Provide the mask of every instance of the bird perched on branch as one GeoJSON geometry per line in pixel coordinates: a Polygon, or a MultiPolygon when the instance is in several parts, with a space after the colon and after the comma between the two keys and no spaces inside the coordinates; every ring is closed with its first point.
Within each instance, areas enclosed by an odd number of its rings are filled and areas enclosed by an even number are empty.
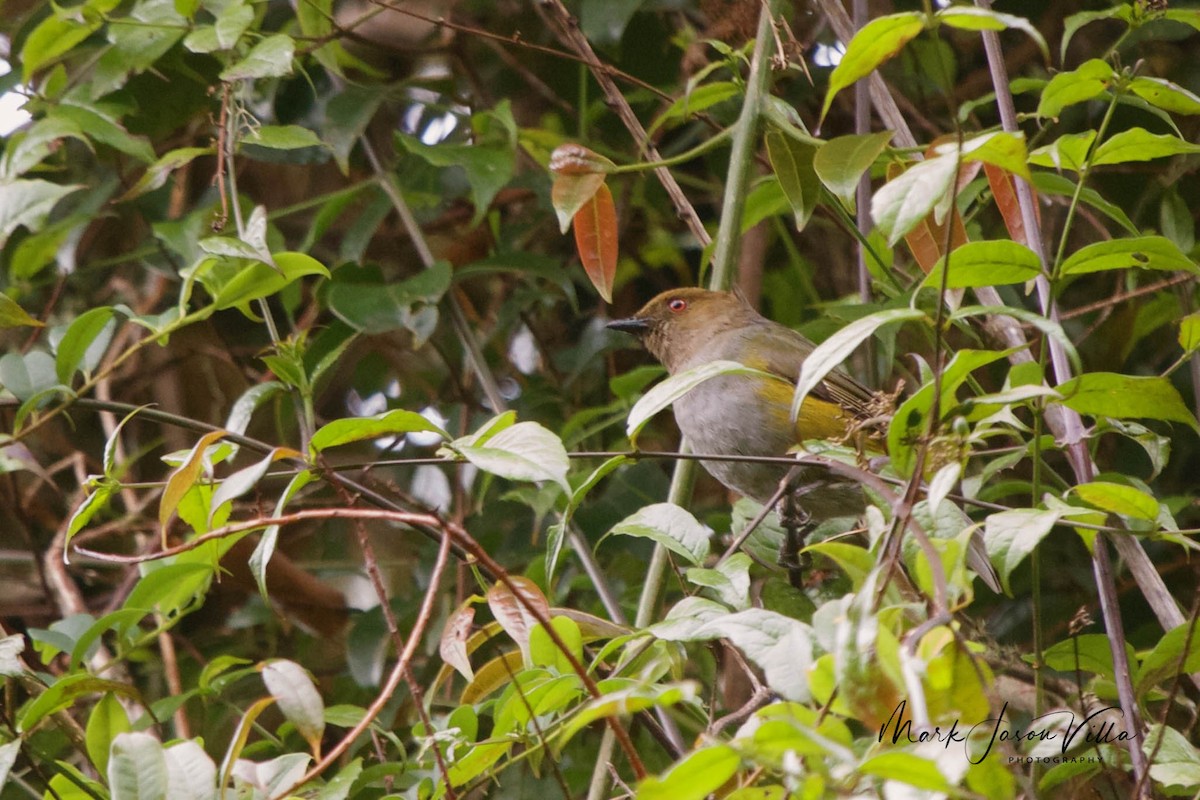
{"type": "MultiPolygon", "coordinates": [[[[784,456],[798,444],[809,439],[854,440],[867,450],[883,451],[882,438],[868,429],[870,421],[880,415],[880,401],[868,388],[842,370],[833,370],[805,399],[794,421],[791,412],[796,383],[803,364],[816,346],[798,332],[763,317],[737,294],[684,287],[659,294],[632,317],[611,321],[607,327],[635,335],[672,376],[712,361],[734,361],[763,374],[728,373],[709,378],[673,403],[677,426],[700,455],[784,456]]],[[[785,477],[790,481],[781,513],[786,527],[808,529],[828,519],[861,515],[866,507],[861,485],[818,466],[788,467],[774,463],[703,460],[705,469],[727,487],[764,505],[776,496],[785,477]]],[[[969,551],[968,564],[997,592],[999,584],[982,548],[982,541],[976,536],[969,551]]],[[[795,572],[794,552],[781,554],[784,565],[795,572]]],[[[790,545],[802,545],[803,537],[790,545]]]]}

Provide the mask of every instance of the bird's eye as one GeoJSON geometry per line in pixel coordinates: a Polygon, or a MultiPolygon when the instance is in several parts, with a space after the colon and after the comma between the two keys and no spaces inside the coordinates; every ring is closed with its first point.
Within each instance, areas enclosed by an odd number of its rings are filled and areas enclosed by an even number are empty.
{"type": "Polygon", "coordinates": [[[688,305],[686,300],[679,298],[674,298],[668,302],[668,308],[673,312],[678,313],[684,311],[688,305]]]}

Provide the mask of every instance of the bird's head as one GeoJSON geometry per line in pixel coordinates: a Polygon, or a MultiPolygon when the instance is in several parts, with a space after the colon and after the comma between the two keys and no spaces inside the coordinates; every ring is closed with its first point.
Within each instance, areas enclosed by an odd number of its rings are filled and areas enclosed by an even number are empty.
{"type": "Polygon", "coordinates": [[[632,317],[610,321],[607,327],[636,335],[650,353],[673,373],[697,363],[696,356],[719,333],[753,324],[761,318],[741,297],[731,292],[720,292],[694,288],[682,288],[663,292],[651,300],[632,317]]]}

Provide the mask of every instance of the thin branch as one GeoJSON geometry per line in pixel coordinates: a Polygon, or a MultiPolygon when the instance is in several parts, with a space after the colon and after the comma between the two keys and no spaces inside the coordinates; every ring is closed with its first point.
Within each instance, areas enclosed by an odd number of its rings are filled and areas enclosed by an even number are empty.
{"type": "MultiPolygon", "coordinates": [[[[337,761],[363,732],[368,728],[391,701],[394,694],[411,667],[411,662],[430,622],[434,604],[441,578],[447,563],[450,550],[450,536],[444,532],[429,584],[408,639],[384,685],[375,700],[366,710],[362,718],[317,764],[312,767],[300,782],[300,786],[316,778],[337,761]]],[[[289,794],[285,791],[272,800],[281,800],[289,794]]]]}

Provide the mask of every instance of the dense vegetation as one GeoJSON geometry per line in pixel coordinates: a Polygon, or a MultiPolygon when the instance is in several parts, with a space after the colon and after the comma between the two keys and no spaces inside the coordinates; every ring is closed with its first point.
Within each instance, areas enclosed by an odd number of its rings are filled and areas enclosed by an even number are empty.
{"type": "Polygon", "coordinates": [[[1196,567],[1200,313],[1196,311],[1200,8],[1162,2],[871,6],[855,1],[858,26],[836,0],[577,0],[361,3],[326,0],[90,0],[61,4],[8,0],[0,24],[12,68],[0,89],[23,94],[31,120],[5,138],[0,175],[0,798],[412,797],[978,797],[1195,795],[1200,789],[1196,567]],[[765,313],[822,343],[803,369],[796,400],[839,364],[891,398],[886,464],[864,460],[848,442],[808,442],[802,457],[863,482],[873,502],[863,519],[825,523],[809,538],[799,587],[778,564],[782,525],[678,456],[670,402],[721,368],[670,376],[605,324],[670,286],[735,286],[765,313]],[[991,592],[964,567],[968,540],[981,533],[1005,592],[991,592]]]}

